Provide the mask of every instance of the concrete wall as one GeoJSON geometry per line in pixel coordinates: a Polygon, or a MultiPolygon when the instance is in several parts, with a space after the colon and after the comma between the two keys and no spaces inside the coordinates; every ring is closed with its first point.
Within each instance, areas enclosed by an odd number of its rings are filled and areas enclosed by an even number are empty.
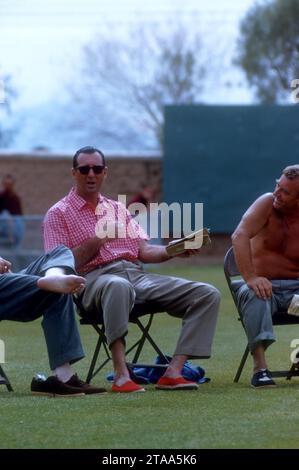
{"type": "MultiPolygon", "coordinates": [[[[47,209],[65,195],[70,189],[72,185],[71,169],[72,165],[72,155],[42,153],[38,152],[30,153],[6,153],[2,151],[0,155],[0,180],[5,173],[12,173],[16,179],[16,189],[22,200],[25,214],[43,215],[47,209]]],[[[146,184],[157,188],[157,197],[161,198],[162,160],[159,154],[143,154],[137,155],[107,155],[108,176],[102,191],[107,197],[117,198],[117,194],[125,194],[129,197],[140,191],[142,185],[146,184]]]]}

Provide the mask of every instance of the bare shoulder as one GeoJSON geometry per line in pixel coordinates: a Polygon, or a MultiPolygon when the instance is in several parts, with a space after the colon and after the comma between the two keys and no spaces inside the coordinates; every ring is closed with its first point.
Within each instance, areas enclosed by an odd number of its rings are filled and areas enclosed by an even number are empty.
{"type": "Polygon", "coordinates": [[[244,234],[251,238],[261,231],[263,227],[267,224],[272,212],[273,208],[273,193],[265,193],[253,202],[253,203],[247,210],[244,214],[239,224],[234,233],[236,235],[244,234]]]}
{"type": "Polygon", "coordinates": [[[264,214],[265,215],[269,214],[272,210],[273,206],[273,193],[266,193],[262,195],[257,199],[254,202],[249,208],[247,212],[254,214],[260,215],[264,214]]]}

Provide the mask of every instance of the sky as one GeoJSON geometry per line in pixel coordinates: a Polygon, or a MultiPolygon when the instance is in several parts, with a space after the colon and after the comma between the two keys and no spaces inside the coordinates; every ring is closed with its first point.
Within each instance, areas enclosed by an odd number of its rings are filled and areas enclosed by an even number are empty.
{"type": "Polygon", "coordinates": [[[214,77],[206,91],[205,103],[226,103],[230,104],[249,103],[252,99],[252,95],[241,72],[230,66],[235,47],[239,22],[248,8],[254,4],[255,0],[184,0],[152,0],[147,3],[141,0],[0,0],[0,74],[7,73],[12,75],[14,84],[18,91],[18,98],[15,104],[16,109],[22,110],[36,107],[63,98],[64,84],[72,79],[74,64],[79,62],[81,48],[107,23],[112,33],[117,33],[131,23],[137,23],[142,21],[155,22],[165,21],[174,12],[183,18],[193,18],[201,27],[206,38],[215,41],[215,48],[225,45],[226,54],[223,58],[223,72],[214,77]],[[229,87],[223,85],[231,82],[229,87]]]}

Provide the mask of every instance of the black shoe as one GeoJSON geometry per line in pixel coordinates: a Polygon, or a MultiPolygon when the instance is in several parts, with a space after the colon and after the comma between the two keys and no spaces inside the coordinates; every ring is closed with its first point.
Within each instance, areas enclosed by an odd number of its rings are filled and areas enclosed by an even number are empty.
{"type": "Polygon", "coordinates": [[[271,374],[268,369],[263,369],[265,370],[261,370],[254,374],[251,380],[251,386],[254,388],[271,387],[275,387],[276,385],[271,376],[271,374]]]}
{"type": "Polygon", "coordinates": [[[61,381],[55,376],[51,376],[46,379],[41,376],[37,376],[32,379],[31,386],[31,390],[32,394],[42,396],[56,397],[54,396],[63,397],[69,397],[84,396],[84,392],[80,388],[71,386],[61,381]]]}
{"type": "Polygon", "coordinates": [[[83,381],[78,378],[77,374],[74,374],[66,383],[67,385],[78,388],[79,389],[85,394],[104,394],[108,391],[104,388],[93,386],[83,381]]]}

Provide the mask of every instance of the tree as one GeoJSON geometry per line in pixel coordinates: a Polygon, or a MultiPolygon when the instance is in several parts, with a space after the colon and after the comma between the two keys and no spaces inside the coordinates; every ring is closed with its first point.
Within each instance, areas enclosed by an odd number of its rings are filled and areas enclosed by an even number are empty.
{"type": "Polygon", "coordinates": [[[241,23],[240,34],[238,45],[238,55],[237,62],[244,70],[249,84],[254,87],[260,101],[265,103],[284,102],[291,94],[291,82],[299,77],[299,0],[272,0],[253,6],[249,11],[241,23]]]}
{"type": "Polygon", "coordinates": [[[203,48],[199,32],[176,22],[174,26],[168,23],[167,27],[160,25],[144,25],[116,38],[102,33],[84,48],[81,64],[80,78],[71,89],[81,115],[95,126],[99,133],[105,132],[108,137],[118,135],[120,144],[128,143],[133,135],[149,147],[161,147],[164,120],[163,107],[167,104],[189,104],[200,100],[201,93],[206,72],[206,63],[211,64],[211,55],[207,59],[207,53],[203,48]]]}
{"type": "Polygon", "coordinates": [[[4,75],[0,74],[0,147],[7,147],[14,134],[15,130],[5,123],[4,122],[6,118],[7,118],[11,111],[11,106],[13,101],[16,96],[16,92],[12,84],[12,80],[10,75],[4,75]]]}

